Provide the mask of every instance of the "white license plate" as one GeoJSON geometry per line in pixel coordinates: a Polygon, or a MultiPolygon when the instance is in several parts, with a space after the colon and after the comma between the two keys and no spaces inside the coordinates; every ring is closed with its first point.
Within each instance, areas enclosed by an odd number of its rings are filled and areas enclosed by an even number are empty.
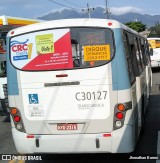
{"type": "Polygon", "coordinates": [[[77,130],[78,128],[77,129],[77,124],[73,124],[70,123],[66,124],[57,124],[57,130],[77,130]]]}

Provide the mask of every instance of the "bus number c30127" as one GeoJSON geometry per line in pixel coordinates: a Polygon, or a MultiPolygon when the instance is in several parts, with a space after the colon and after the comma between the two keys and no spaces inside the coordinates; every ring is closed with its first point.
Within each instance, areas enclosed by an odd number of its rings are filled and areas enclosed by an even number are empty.
{"type": "Polygon", "coordinates": [[[107,91],[99,91],[95,92],[77,92],[75,95],[76,100],[80,101],[89,100],[102,100],[106,99],[107,93],[107,91]]]}

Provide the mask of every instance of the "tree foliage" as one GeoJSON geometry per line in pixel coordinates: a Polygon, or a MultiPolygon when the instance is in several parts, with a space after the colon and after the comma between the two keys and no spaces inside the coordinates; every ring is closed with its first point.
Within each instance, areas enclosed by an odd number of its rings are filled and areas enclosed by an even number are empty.
{"type": "Polygon", "coordinates": [[[132,22],[128,22],[124,24],[129,27],[130,28],[131,28],[136,31],[138,32],[142,32],[145,31],[146,27],[147,26],[142,23],[143,22],[138,21],[134,21],[132,22]]]}
{"type": "Polygon", "coordinates": [[[148,37],[160,37],[160,23],[159,22],[155,22],[155,26],[152,26],[149,30],[151,31],[148,37]]]}

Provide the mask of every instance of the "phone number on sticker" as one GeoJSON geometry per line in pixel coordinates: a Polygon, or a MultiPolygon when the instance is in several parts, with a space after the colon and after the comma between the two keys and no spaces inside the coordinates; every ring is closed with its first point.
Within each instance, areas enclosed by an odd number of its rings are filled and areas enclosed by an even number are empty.
{"type": "Polygon", "coordinates": [[[89,100],[102,100],[106,99],[107,93],[107,91],[99,91],[95,92],[77,92],[75,95],[76,100],[80,101],[89,100]]]}

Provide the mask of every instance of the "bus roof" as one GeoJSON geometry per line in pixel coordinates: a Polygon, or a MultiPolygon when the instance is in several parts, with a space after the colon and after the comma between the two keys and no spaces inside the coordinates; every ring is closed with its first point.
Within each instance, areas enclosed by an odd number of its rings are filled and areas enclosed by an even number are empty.
{"type": "MultiPolygon", "coordinates": [[[[33,24],[28,26],[24,26],[20,28],[14,29],[14,34],[11,35],[13,36],[19,34],[23,34],[23,33],[35,31],[40,30],[56,28],[69,27],[105,27],[113,29],[114,28],[121,28],[131,32],[139,35],[143,37],[142,35],[126,26],[123,24],[115,20],[107,19],[92,19],[86,18],[88,19],[80,18],[78,19],[64,19],[48,21],[42,22],[37,24],[33,24]]],[[[11,30],[8,34],[9,37],[11,33],[11,30]]]]}

